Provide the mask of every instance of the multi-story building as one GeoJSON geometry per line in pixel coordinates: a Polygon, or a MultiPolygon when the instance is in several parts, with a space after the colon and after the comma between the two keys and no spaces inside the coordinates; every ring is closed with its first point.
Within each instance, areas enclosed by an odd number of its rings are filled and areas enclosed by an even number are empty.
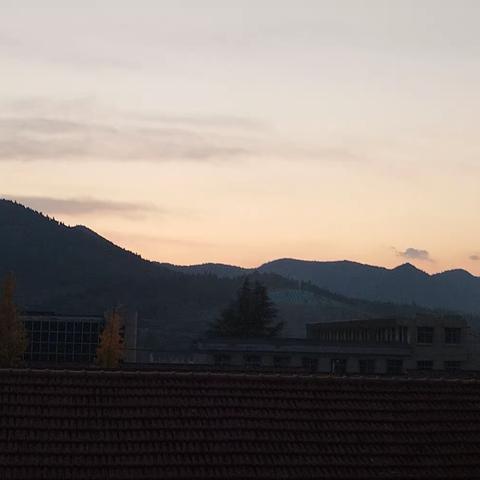
{"type": "Polygon", "coordinates": [[[103,316],[90,316],[58,315],[51,312],[27,312],[24,316],[24,322],[27,334],[28,347],[24,358],[29,362],[50,363],[70,363],[89,364],[93,362],[98,344],[99,336],[105,321],[103,316]]]}
{"type": "Polygon", "coordinates": [[[269,339],[206,338],[197,342],[195,348],[195,362],[226,368],[243,369],[260,368],[277,370],[294,369],[342,374],[381,374],[396,375],[415,370],[425,372],[431,370],[455,372],[463,370],[480,371],[479,358],[477,351],[479,343],[473,336],[467,323],[461,316],[428,316],[424,315],[411,319],[378,319],[322,323],[307,325],[306,339],[291,339],[285,338],[269,339]]]}
{"type": "MultiPolygon", "coordinates": [[[[338,322],[322,323],[307,325],[307,338],[320,343],[336,342],[345,345],[359,344],[368,345],[404,345],[409,348],[410,354],[400,362],[398,360],[398,368],[403,371],[410,370],[478,370],[477,357],[475,350],[477,342],[474,337],[467,322],[461,316],[447,315],[443,316],[425,315],[418,315],[414,318],[408,319],[384,319],[338,322]]],[[[372,359],[375,363],[374,369],[375,373],[385,373],[390,369],[392,360],[372,359]]],[[[361,371],[360,358],[350,358],[350,371],[361,371]]]]}
{"type": "MultiPolygon", "coordinates": [[[[27,350],[25,354],[25,360],[30,363],[47,363],[52,364],[72,363],[85,365],[93,364],[99,342],[99,336],[105,325],[105,318],[102,314],[97,316],[87,315],[61,315],[50,312],[26,312],[23,317],[27,335],[27,350]]],[[[132,363],[136,362],[137,323],[137,314],[124,312],[124,324],[122,328],[122,334],[125,338],[125,349],[124,362],[132,363]]]]}
{"type": "Polygon", "coordinates": [[[196,343],[197,356],[196,361],[225,368],[242,369],[262,368],[272,370],[299,370],[313,372],[331,372],[339,374],[351,372],[356,368],[362,373],[367,374],[375,373],[372,363],[381,360],[385,365],[389,365],[388,373],[393,374],[401,373],[398,368],[411,354],[411,347],[407,344],[371,344],[332,342],[319,342],[314,340],[285,338],[264,339],[206,338],[196,343]]]}

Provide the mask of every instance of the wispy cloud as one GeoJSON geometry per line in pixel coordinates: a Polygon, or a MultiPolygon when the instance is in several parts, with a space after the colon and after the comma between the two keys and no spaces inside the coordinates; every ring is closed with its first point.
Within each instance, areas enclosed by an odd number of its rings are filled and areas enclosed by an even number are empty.
{"type": "Polygon", "coordinates": [[[217,115],[169,115],[147,114],[138,114],[134,115],[135,119],[151,123],[152,124],[176,126],[200,128],[209,128],[228,129],[241,130],[251,132],[268,131],[270,128],[267,123],[257,119],[237,116],[217,115]]]}
{"type": "Polygon", "coordinates": [[[127,202],[121,202],[102,200],[89,197],[71,198],[58,198],[42,196],[5,196],[6,199],[13,200],[43,213],[54,215],[78,215],[103,214],[118,215],[132,219],[140,219],[149,213],[164,213],[164,210],[150,204],[146,204],[127,202]]]}
{"type": "Polygon", "coordinates": [[[473,254],[469,256],[469,259],[473,261],[480,261],[480,255],[476,254],[473,254]]]}
{"type": "Polygon", "coordinates": [[[24,161],[43,160],[95,159],[100,160],[140,160],[152,162],[172,160],[220,160],[245,155],[250,152],[247,147],[219,133],[207,135],[195,130],[184,128],[97,124],[56,118],[30,117],[31,118],[3,117],[0,121],[0,160],[20,160],[24,161]]]}
{"type": "Polygon", "coordinates": [[[362,156],[342,146],[328,145],[308,148],[278,139],[272,126],[256,118],[222,115],[205,115],[173,114],[116,111],[103,108],[88,98],[69,101],[54,101],[38,98],[27,98],[6,103],[0,114],[0,161],[100,161],[104,160],[158,162],[175,161],[222,162],[247,158],[262,159],[283,159],[293,161],[300,159],[340,163],[365,160],[362,156]]]}
{"type": "Polygon", "coordinates": [[[406,259],[413,260],[429,261],[429,262],[433,261],[431,257],[430,258],[430,253],[426,250],[410,247],[403,251],[398,251],[397,249],[397,255],[406,259]]]}

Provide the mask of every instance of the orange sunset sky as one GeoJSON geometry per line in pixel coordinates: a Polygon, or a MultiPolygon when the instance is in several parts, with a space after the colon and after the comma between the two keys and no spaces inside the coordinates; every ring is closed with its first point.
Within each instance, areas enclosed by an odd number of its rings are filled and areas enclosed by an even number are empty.
{"type": "Polygon", "coordinates": [[[480,9],[480,2],[464,0],[324,0],[215,0],[109,0],[69,2],[58,0],[0,0],[0,196],[17,200],[71,224],[85,224],[115,242],[150,259],[181,264],[219,262],[251,266],[280,257],[326,260],[347,259],[390,267],[408,261],[429,272],[462,267],[480,276],[480,9]]]}

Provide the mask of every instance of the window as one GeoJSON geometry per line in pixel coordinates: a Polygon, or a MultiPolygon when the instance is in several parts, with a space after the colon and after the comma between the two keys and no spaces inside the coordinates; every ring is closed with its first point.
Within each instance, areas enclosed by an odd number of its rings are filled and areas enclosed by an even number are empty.
{"type": "Polygon", "coordinates": [[[288,356],[274,356],[273,361],[275,369],[276,368],[285,368],[289,366],[290,364],[291,358],[288,356]]]}
{"type": "Polygon", "coordinates": [[[341,375],[345,374],[346,370],[346,359],[332,359],[331,368],[331,372],[334,374],[341,375]]]}
{"type": "Polygon", "coordinates": [[[392,375],[401,375],[403,372],[403,361],[398,359],[388,359],[387,362],[387,374],[392,375]]]}
{"type": "Polygon", "coordinates": [[[461,342],[461,328],[457,328],[447,327],[445,329],[445,344],[453,345],[462,343],[461,342]]]}
{"type": "Polygon", "coordinates": [[[418,327],[417,330],[417,343],[422,344],[432,344],[433,342],[433,335],[434,331],[433,327],[418,327]]]}
{"type": "Polygon", "coordinates": [[[420,361],[417,361],[417,369],[420,370],[432,370],[433,368],[433,361],[429,360],[424,360],[420,361]]]}
{"type": "Polygon", "coordinates": [[[318,359],[309,357],[303,357],[302,360],[302,365],[304,369],[305,370],[312,373],[318,371],[318,359]]]}
{"type": "Polygon", "coordinates": [[[447,371],[454,371],[461,370],[462,364],[462,362],[460,361],[445,361],[444,364],[444,369],[447,371]]]}
{"type": "Polygon", "coordinates": [[[261,364],[261,357],[258,355],[245,355],[244,358],[245,366],[248,368],[256,368],[260,366],[261,364]]]}
{"type": "Polygon", "coordinates": [[[375,360],[373,359],[363,359],[359,361],[359,373],[362,374],[374,374],[375,372],[375,360]]]}

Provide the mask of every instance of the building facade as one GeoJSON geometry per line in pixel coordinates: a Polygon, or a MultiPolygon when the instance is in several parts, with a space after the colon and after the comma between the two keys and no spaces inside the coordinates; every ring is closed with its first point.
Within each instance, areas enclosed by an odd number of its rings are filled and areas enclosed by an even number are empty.
{"type": "Polygon", "coordinates": [[[401,373],[399,368],[411,354],[411,349],[408,344],[382,345],[345,344],[332,342],[322,343],[306,339],[279,338],[275,339],[242,339],[220,338],[206,338],[196,343],[197,361],[209,365],[233,369],[262,369],[283,371],[288,370],[294,370],[315,373],[332,373],[339,374],[354,373],[372,374],[376,373],[376,367],[381,363],[386,367],[384,373],[395,375],[401,373]]]}
{"type": "Polygon", "coordinates": [[[400,375],[411,371],[426,372],[435,370],[451,373],[463,371],[480,371],[478,350],[479,342],[473,335],[466,321],[460,316],[418,316],[413,319],[382,319],[321,323],[307,325],[306,339],[290,339],[286,338],[268,339],[204,338],[195,344],[196,362],[224,368],[241,369],[297,370],[324,373],[374,375],[400,375]]]}
{"type": "Polygon", "coordinates": [[[105,321],[103,316],[88,316],[58,315],[51,312],[27,312],[24,316],[24,322],[26,330],[28,344],[25,358],[27,362],[37,363],[53,363],[57,364],[65,363],[91,364],[94,360],[99,340],[99,336],[104,326],[105,321]]]}
{"type": "MultiPolygon", "coordinates": [[[[465,319],[459,316],[451,315],[438,316],[430,315],[418,315],[414,318],[408,319],[383,319],[322,323],[307,325],[307,338],[320,343],[334,342],[349,345],[360,343],[364,345],[403,345],[409,348],[410,353],[399,365],[399,369],[403,371],[419,370],[458,371],[464,370],[471,371],[479,370],[477,350],[478,342],[465,319]]],[[[375,363],[374,369],[376,373],[385,373],[389,366],[379,359],[375,363]]],[[[351,370],[356,370],[354,364],[351,370]]]]}

